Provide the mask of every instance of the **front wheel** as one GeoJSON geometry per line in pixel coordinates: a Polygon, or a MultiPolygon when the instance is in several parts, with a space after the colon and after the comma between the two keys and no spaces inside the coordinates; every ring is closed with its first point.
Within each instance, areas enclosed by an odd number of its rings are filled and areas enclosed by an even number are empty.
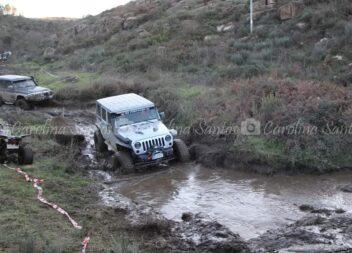
{"type": "Polygon", "coordinates": [[[190,160],[190,154],[188,149],[185,143],[180,139],[175,139],[173,144],[174,154],[176,158],[176,160],[183,163],[185,162],[189,162],[190,160]]]}
{"type": "Polygon", "coordinates": [[[30,110],[31,108],[31,104],[30,106],[29,102],[22,98],[19,98],[15,103],[15,105],[23,110],[30,110]]]}
{"type": "Polygon", "coordinates": [[[133,160],[130,154],[126,151],[117,151],[113,157],[113,162],[112,166],[114,170],[120,170],[122,174],[129,174],[134,172],[135,168],[133,160]]]}
{"type": "Polygon", "coordinates": [[[31,148],[26,146],[24,147],[20,147],[18,153],[18,163],[21,165],[28,165],[33,163],[33,152],[31,148]]]}

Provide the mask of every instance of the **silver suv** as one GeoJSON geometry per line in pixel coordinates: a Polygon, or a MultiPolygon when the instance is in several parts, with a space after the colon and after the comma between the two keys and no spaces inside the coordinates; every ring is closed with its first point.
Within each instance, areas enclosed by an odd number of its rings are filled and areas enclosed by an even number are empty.
{"type": "Polygon", "coordinates": [[[45,102],[51,100],[53,97],[53,93],[50,89],[38,86],[36,82],[33,77],[22,76],[14,75],[4,75],[0,77],[0,104],[14,104],[19,107],[25,110],[30,110],[34,102],[45,102]]]}
{"type": "Polygon", "coordinates": [[[110,150],[115,153],[112,160],[113,168],[118,170],[120,167],[122,173],[130,173],[136,168],[156,164],[175,159],[182,162],[187,162],[190,158],[188,148],[182,140],[176,138],[177,133],[174,129],[169,130],[162,122],[163,113],[159,113],[154,103],[138,95],[132,93],[100,99],[96,103],[96,123],[97,129],[94,134],[94,140],[97,151],[102,152],[110,150]]]}

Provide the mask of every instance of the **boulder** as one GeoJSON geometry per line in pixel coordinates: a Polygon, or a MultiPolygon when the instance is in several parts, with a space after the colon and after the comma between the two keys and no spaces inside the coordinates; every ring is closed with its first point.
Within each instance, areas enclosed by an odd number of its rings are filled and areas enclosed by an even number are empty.
{"type": "Polygon", "coordinates": [[[188,222],[192,220],[193,218],[193,214],[189,212],[185,212],[187,213],[183,213],[181,218],[184,222],[188,222]]]}
{"type": "Polygon", "coordinates": [[[217,26],[217,32],[222,32],[225,26],[226,25],[219,25],[221,26],[217,26]]]}
{"type": "Polygon", "coordinates": [[[231,25],[226,26],[223,28],[223,32],[229,32],[234,30],[235,26],[231,24],[231,25]]]}
{"type": "Polygon", "coordinates": [[[322,59],[326,57],[329,53],[332,43],[332,39],[327,38],[323,38],[316,43],[315,44],[313,50],[313,52],[312,52],[315,57],[322,58],[322,59]]]}
{"type": "Polygon", "coordinates": [[[296,27],[300,29],[300,30],[304,30],[307,26],[307,23],[303,22],[300,22],[296,24],[296,27]]]}
{"type": "Polygon", "coordinates": [[[147,31],[143,29],[144,30],[140,30],[138,33],[139,37],[144,38],[151,36],[151,35],[152,34],[147,31]]]}
{"type": "Polygon", "coordinates": [[[217,32],[226,32],[233,31],[235,27],[232,23],[228,23],[228,24],[225,25],[225,24],[215,27],[217,28],[217,32]]]}
{"type": "Polygon", "coordinates": [[[43,55],[47,57],[48,56],[52,56],[54,55],[56,51],[55,48],[49,47],[48,47],[44,49],[43,55]]]}
{"type": "Polygon", "coordinates": [[[208,35],[204,37],[204,41],[207,42],[211,42],[216,41],[221,37],[218,35],[208,35]]]}
{"type": "Polygon", "coordinates": [[[282,20],[286,20],[291,19],[297,16],[299,11],[301,7],[301,4],[296,2],[291,2],[282,6],[278,9],[280,19],[282,20]]]}
{"type": "Polygon", "coordinates": [[[342,61],[343,60],[343,56],[339,55],[336,55],[332,57],[332,59],[338,61],[342,61]]]}

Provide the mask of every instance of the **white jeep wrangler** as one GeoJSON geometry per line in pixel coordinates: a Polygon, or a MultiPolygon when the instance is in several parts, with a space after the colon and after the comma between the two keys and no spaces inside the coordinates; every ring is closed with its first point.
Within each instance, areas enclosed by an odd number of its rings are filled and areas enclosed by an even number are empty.
{"type": "Polygon", "coordinates": [[[97,151],[102,152],[109,150],[115,153],[112,160],[113,168],[120,169],[122,173],[130,173],[136,168],[157,164],[175,159],[181,162],[187,162],[190,158],[188,148],[182,140],[176,138],[177,133],[174,129],[169,130],[162,122],[163,113],[159,113],[154,103],[138,95],[132,93],[109,97],[97,100],[96,105],[96,113],[97,119],[96,123],[97,129],[94,134],[94,142],[97,151]]]}

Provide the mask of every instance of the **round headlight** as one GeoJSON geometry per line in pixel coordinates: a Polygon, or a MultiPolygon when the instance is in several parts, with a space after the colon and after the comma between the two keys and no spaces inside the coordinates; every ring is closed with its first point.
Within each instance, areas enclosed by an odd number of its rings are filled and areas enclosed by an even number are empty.
{"type": "Polygon", "coordinates": [[[141,147],[141,143],[140,142],[136,142],[134,145],[134,146],[136,149],[140,149],[141,147]]]}
{"type": "Polygon", "coordinates": [[[171,141],[171,138],[173,138],[169,135],[168,134],[165,138],[165,139],[167,142],[171,141]]]}

